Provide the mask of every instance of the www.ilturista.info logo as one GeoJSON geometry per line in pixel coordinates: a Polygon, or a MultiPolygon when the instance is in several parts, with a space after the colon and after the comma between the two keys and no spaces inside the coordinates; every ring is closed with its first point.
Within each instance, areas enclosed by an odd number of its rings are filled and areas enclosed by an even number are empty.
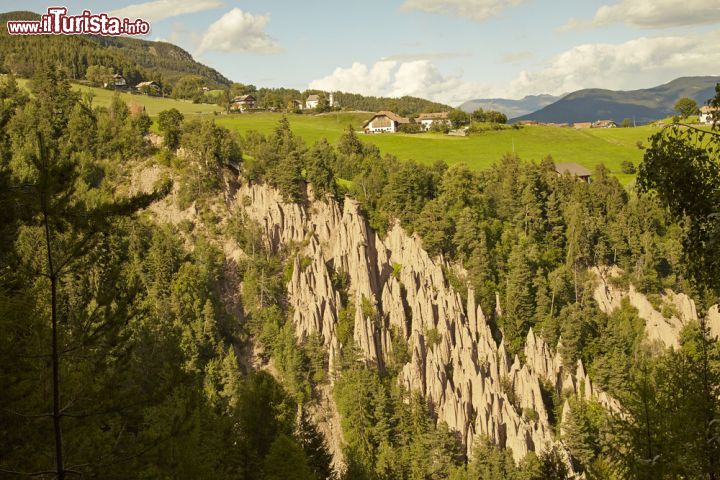
{"type": "Polygon", "coordinates": [[[10,35],[46,35],[61,34],[65,35],[82,34],[87,34],[108,36],[127,35],[147,35],[150,31],[150,24],[142,19],[136,19],[120,18],[109,16],[105,13],[93,14],[88,10],[84,10],[81,15],[67,15],[67,7],[50,7],[40,20],[30,21],[16,20],[7,22],[7,30],[10,35]]]}

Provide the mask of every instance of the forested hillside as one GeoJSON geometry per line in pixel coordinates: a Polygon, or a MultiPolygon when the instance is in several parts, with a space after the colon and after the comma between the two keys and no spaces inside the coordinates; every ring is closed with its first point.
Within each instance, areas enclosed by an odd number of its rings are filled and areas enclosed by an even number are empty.
{"type": "Polygon", "coordinates": [[[589,183],[555,173],[552,157],[535,164],[508,154],[487,170],[401,162],[360,141],[350,128],[334,145],[324,140],[306,146],[284,118],[268,136],[252,131],[239,138],[209,119],[185,118],[175,109],[158,115],[162,145],[149,142],[150,119],[116,98],[109,107],[90,107],[54,67],[37,70],[29,96],[8,76],[0,85],[0,409],[0,472],[11,477],[221,479],[413,479],[494,480],[718,478],[720,350],[710,327],[719,327],[718,278],[716,207],[719,196],[716,140],[693,141],[688,130],[660,131],[649,148],[639,191],[628,192],[600,165],[589,183]],[[679,327],[668,338],[653,335],[656,316],[679,327]],[[673,181],[693,191],[678,196],[673,181]]]}
{"type": "Polygon", "coordinates": [[[145,80],[155,80],[162,84],[173,84],[185,75],[195,75],[200,77],[212,88],[219,88],[231,82],[217,71],[195,61],[188,52],[174,45],[164,42],[154,42],[125,37],[78,36],[74,35],[40,36],[8,36],[6,24],[8,20],[31,20],[39,18],[38,14],[31,12],[9,12],[0,14],[0,68],[19,76],[30,77],[45,62],[50,61],[64,70],[70,79],[84,80],[87,68],[94,65],[100,65],[113,68],[116,73],[120,73],[131,86],[145,80]]]}
{"type": "Polygon", "coordinates": [[[383,110],[387,110],[392,111],[402,116],[416,116],[421,113],[438,112],[446,112],[452,110],[450,106],[420,98],[407,96],[396,98],[365,96],[351,93],[337,92],[334,97],[338,103],[343,109],[367,111],[375,112],[383,110]]]}

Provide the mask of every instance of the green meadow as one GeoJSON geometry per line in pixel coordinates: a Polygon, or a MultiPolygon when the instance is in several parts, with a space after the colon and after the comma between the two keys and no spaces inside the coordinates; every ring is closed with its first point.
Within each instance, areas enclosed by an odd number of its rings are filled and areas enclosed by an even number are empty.
{"type": "MultiPolygon", "coordinates": [[[[556,163],[574,162],[591,169],[600,164],[605,164],[626,186],[635,176],[621,173],[620,164],[627,160],[638,166],[644,154],[637,144],[647,145],[649,136],[658,131],[658,127],[648,125],[634,128],[592,129],[579,130],[544,126],[532,126],[479,133],[466,137],[455,137],[434,133],[412,134],[384,134],[360,135],[362,141],[375,144],[382,153],[392,154],[403,160],[412,160],[429,164],[441,159],[449,164],[464,163],[472,168],[483,169],[493,164],[505,154],[514,152],[524,160],[539,161],[550,154],[556,163]]],[[[208,104],[195,104],[189,101],[121,93],[120,97],[129,104],[142,104],[150,116],[155,117],[162,110],[176,108],[185,115],[213,114],[217,123],[241,135],[253,130],[263,133],[270,133],[282,117],[281,113],[224,114],[220,106],[208,104]]],[[[365,112],[338,112],[318,115],[287,114],[293,130],[309,145],[322,138],[335,143],[350,124],[357,131],[372,114],[365,112]]],[[[93,104],[108,106],[115,91],[73,84],[80,91],[93,93],[93,104]]],[[[20,79],[20,83],[25,85],[27,80],[20,79]]]]}
{"type": "MultiPolygon", "coordinates": [[[[185,115],[202,114],[211,114],[215,112],[221,112],[225,109],[217,105],[209,104],[195,104],[191,101],[167,98],[155,97],[137,94],[118,92],[102,88],[97,88],[75,83],[71,86],[76,90],[93,94],[93,104],[100,106],[109,106],[114,95],[119,95],[123,101],[130,105],[134,104],[143,105],[150,116],[157,116],[159,112],[172,108],[175,108],[185,115]]],[[[25,79],[17,79],[18,83],[26,88],[29,80],[25,79]]]]}
{"type": "MultiPolygon", "coordinates": [[[[464,163],[473,168],[481,169],[490,166],[505,154],[515,152],[524,160],[539,161],[549,154],[556,163],[574,162],[592,169],[603,162],[625,185],[635,176],[621,173],[620,164],[627,159],[636,165],[642,160],[643,152],[638,146],[638,142],[647,145],[649,136],[657,131],[657,127],[645,126],[634,128],[595,129],[577,130],[569,128],[538,126],[526,126],[519,129],[511,129],[484,132],[465,137],[455,137],[434,133],[412,134],[376,134],[359,136],[363,141],[377,145],[382,153],[390,153],[404,160],[410,159],[429,164],[441,159],[449,164],[464,163]]],[[[334,143],[350,123],[357,131],[370,115],[365,113],[340,113],[320,115],[287,115],[293,130],[309,144],[323,137],[334,143]]],[[[241,135],[252,129],[263,133],[271,132],[282,114],[259,113],[216,117],[218,123],[241,135]]]]}

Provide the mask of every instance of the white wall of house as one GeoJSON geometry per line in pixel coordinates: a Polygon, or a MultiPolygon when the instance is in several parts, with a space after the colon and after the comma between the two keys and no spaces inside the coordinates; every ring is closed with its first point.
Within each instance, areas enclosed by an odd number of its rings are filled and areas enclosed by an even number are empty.
{"type": "Polygon", "coordinates": [[[308,109],[313,109],[317,108],[319,101],[317,100],[306,100],[305,104],[305,108],[308,109]]]}
{"type": "Polygon", "coordinates": [[[713,112],[704,112],[699,115],[699,119],[700,123],[705,124],[709,124],[713,123],[713,112]]]}
{"type": "Polygon", "coordinates": [[[386,122],[381,122],[382,118],[383,119],[387,117],[380,117],[374,119],[367,125],[366,130],[372,133],[382,133],[384,132],[393,133],[397,132],[398,128],[398,123],[395,121],[390,121],[389,125],[386,124],[386,122]]]}
{"type": "Polygon", "coordinates": [[[425,131],[429,131],[433,126],[435,123],[440,124],[448,124],[449,126],[449,120],[440,118],[439,119],[435,118],[437,119],[424,119],[420,120],[420,122],[422,126],[425,131]]]}

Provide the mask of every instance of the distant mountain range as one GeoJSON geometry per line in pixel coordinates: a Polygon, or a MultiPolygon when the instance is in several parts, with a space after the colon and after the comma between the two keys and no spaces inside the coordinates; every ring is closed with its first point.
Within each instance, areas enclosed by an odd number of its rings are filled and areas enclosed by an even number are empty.
{"type": "Polygon", "coordinates": [[[544,95],[533,95],[527,96],[519,100],[496,98],[468,100],[458,107],[458,108],[468,113],[471,113],[480,108],[484,110],[493,110],[498,111],[504,114],[509,118],[519,117],[536,111],[560,99],[561,96],[544,95]]]}
{"type": "Polygon", "coordinates": [[[512,122],[527,120],[554,123],[565,123],[586,122],[609,119],[619,123],[626,118],[634,119],[637,124],[646,123],[672,115],[674,111],[673,106],[678,99],[684,97],[693,98],[700,106],[715,95],[715,85],[720,82],[720,76],[703,76],[701,77],[682,77],[665,84],[652,88],[628,91],[617,91],[602,89],[584,89],[566,95],[560,99],[533,112],[510,118],[512,122]]]}

